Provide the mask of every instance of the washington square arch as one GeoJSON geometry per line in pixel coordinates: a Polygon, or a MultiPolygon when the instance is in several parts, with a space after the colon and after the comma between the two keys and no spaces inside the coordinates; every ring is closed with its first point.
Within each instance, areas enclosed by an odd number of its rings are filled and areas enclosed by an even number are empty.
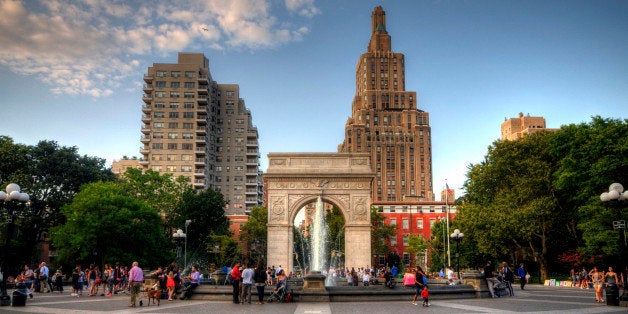
{"type": "Polygon", "coordinates": [[[371,233],[370,220],[371,186],[374,176],[370,163],[370,155],[363,153],[269,153],[268,157],[269,165],[264,177],[266,187],[268,210],[268,224],[267,261],[269,265],[281,266],[289,270],[293,270],[293,227],[295,217],[301,208],[308,204],[316,202],[318,197],[322,197],[323,202],[331,203],[341,210],[345,220],[345,265],[349,267],[365,267],[370,265],[371,257],[371,233]]]}

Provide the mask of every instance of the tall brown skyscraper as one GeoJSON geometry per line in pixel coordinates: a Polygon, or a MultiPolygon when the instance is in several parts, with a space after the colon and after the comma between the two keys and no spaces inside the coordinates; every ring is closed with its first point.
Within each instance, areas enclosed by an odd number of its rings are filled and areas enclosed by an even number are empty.
{"type": "Polygon", "coordinates": [[[372,13],[372,33],[367,52],[361,55],[356,68],[356,92],[352,105],[352,113],[346,122],[344,142],[339,145],[339,152],[370,152],[371,162],[376,173],[376,180],[373,185],[372,194],[373,202],[401,202],[407,199],[431,201],[435,199],[432,189],[431,135],[428,113],[417,108],[416,92],[405,90],[405,60],[403,54],[393,52],[391,46],[391,37],[386,30],[386,16],[382,6],[377,6],[372,13]]]}

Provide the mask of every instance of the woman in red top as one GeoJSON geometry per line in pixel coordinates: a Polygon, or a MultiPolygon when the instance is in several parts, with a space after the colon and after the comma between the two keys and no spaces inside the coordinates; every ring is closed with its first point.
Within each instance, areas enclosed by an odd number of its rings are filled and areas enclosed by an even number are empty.
{"type": "Polygon", "coordinates": [[[173,295],[175,290],[175,286],[174,275],[173,271],[170,271],[168,274],[166,282],[166,286],[168,290],[168,300],[171,301],[173,300],[173,295]]]}
{"type": "Polygon", "coordinates": [[[233,266],[231,273],[232,282],[233,288],[233,301],[235,304],[239,304],[239,300],[241,277],[241,273],[239,269],[240,265],[241,264],[237,263],[233,266]]]}

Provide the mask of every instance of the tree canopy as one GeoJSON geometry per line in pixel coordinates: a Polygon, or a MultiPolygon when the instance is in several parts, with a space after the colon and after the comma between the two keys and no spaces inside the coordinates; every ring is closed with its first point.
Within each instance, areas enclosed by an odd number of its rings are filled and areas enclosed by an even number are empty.
{"type": "Polygon", "coordinates": [[[565,252],[579,252],[584,258],[596,255],[618,256],[617,241],[610,224],[616,217],[605,210],[599,199],[599,194],[607,190],[610,183],[617,181],[628,184],[625,180],[628,173],[628,126],[625,121],[605,119],[594,117],[592,123],[566,126],[555,132],[539,132],[514,141],[496,141],[489,148],[484,161],[470,166],[464,186],[467,192],[459,209],[454,225],[460,228],[477,249],[480,256],[509,259],[516,254],[524,259],[538,261],[542,277],[546,278],[552,267],[558,268],[562,266],[550,264],[565,252]]]}
{"type": "Polygon", "coordinates": [[[99,182],[86,185],[70,204],[63,207],[62,212],[66,219],[66,223],[52,228],[51,233],[51,238],[57,252],[57,260],[62,263],[70,264],[79,263],[87,264],[95,262],[99,264],[120,262],[126,264],[136,261],[148,267],[162,265],[171,260],[173,256],[162,228],[162,220],[158,212],[125,190],[122,185],[111,182],[99,182]]]}

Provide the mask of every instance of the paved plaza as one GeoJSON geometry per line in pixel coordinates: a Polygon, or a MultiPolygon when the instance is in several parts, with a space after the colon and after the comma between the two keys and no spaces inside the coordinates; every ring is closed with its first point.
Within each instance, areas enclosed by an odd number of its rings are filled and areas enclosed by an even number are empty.
{"type": "Polygon", "coordinates": [[[432,300],[430,308],[412,305],[408,302],[397,301],[389,302],[349,302],[327,303],[303,303],[299,302],[287,304],[269,303],[261,305],[251,304],[237,305],[227,301],[172,301],[162,300],[161,306],[152,305],[148,307],[129,308],[129,295],[118,295],[111,297],[71,297],[69,293],[59,294],[44,294],[36,293],[34,298],[28,300],[26,307],[1,307],[0,312],[5,313],[119,313],[276,313],[320,314],[329,313],[404,313],[413,312],[436,313],[627,313],[628,309],[596,303],[594,297],[594,291],[562,287],[547,287],[539,285],[531,285],[525,291],[515,290],[515,297],[487,299],[432,300]]]}

